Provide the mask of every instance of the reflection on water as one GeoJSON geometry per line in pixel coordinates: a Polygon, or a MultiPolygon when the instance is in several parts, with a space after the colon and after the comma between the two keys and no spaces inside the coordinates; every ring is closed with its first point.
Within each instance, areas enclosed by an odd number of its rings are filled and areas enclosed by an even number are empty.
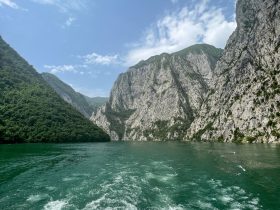
{"type": "Polygon", "coordinates": [[[47,145],[0,145],[0,209],[103,209],[107,207],[123,209],[270,209],[278,209],[280,203],[278,199],[280,195],[280,147],[273,145],[245,145],[221,144],[172,143],[123,143],[47,145]]]}

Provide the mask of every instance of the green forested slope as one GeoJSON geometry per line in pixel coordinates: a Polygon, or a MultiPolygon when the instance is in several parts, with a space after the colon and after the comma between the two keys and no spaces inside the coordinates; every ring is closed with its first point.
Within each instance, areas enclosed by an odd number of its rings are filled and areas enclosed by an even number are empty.
{"type": "Polygon", "coordinates": [[[101,141],[109,141],[109,137],[99,128],[85,118],[70,105],[63,101],[52,89],[35,70],[8,45],[7,45],[0,36],[0,143],[30,142],[78,142],[101,141]]]}

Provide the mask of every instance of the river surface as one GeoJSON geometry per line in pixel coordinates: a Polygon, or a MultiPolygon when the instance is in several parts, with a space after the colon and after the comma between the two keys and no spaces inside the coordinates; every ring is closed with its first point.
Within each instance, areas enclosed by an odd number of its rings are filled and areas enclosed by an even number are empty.
{"type": "Polygon", "coordinates": [[[0,145],[0,210],[27,209],[70,209],[129,209],[245,209],[280,209],[280,147],[276,145],[252,145],[185,143],[115,143],[80,144],[33,144],[11,145],[0,145]]]}

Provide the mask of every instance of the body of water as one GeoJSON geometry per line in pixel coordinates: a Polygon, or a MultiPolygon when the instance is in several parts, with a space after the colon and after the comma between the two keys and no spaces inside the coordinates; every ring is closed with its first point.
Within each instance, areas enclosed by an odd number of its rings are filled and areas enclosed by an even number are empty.
{"type": "Polygon", "coordinates": [[[280,209],[280,147],[276,145],[245,145],[223,144],[181,143],[147,143],[143,142],[119,143],[110,143],[82,144],[33,144],[11,145],[0,145],[0,209],[20,209],[70,209],[103,209],[107,208],[120,209],[263,209],[280,209]]]}

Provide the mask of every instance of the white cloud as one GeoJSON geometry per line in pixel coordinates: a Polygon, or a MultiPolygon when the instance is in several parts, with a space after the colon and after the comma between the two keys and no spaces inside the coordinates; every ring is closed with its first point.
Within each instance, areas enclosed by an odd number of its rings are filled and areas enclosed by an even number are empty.
{"type": "Polygon", "coordinates": [[[76,19],[77,18],[71,17],[69,17],[66,21],[64,25],[64,27],[70,27],[76,19]]]}
{"type": "Polygon", "coordinates": [[[63,12],[67,12],[73,10],[80,10],[87,7],[85,7],[86,1],[84,0],[30,0],[32,1],[40,4],[54,6],[58,8],[63,12]]]}
{"type": "Polygon", "coordinates": [[[228,21],[223,13],[222,9],[211,6],[210,5],[208,0],[201,0],[191,7],[184,7],[179,11],[171,13],[157,21],[157,23],[150,27],[146,32],[142,41],[138,42],[128,53],[125,60],[127,66],[133,65],[140,61],[148,58],[151,56],[165,52],[170,53],[177,51],[197,43],[207,43],[222,48],[224,47],[229,36],[236,28],[236,24],[234,20],[228,21]]]}
{"type": "Polygon", "coordinates": [[[174,4],[178,2],[178,0],[172,0],[170,1],[174,4]]]}
{"type": "Polygon", "coordinates": [[[14,9],[19,9],[19,7],[16,3],[11,0],[0,0],[0,6],[3,6],[4,5],[14,9]]]}
{"type": "Polygon", "coordinates": [[[90,77],[94,79],[98,78],[100,75],[105,76],[110,76],[111,74],[111,72],[106,70],[106,69],[101,70],[97,68],[92,68],[92,66],[91,65],[83,64],[71,64],[69,65],[44,65],[45,71],[54,74],[69,73],[74,74],[78,74],[82,76],[85,76],[90,77]]]}
{"type": "Polygon", "coordinates": [[[44,65],[44,68],[48,69],[50,73],[56,74],[57,73],[66,73],[64,72],[78,73],[77,68],[76,70],[76,66],[72,65],[57,65],[59,66],[51,65],[44,65]]]}
{"type": "Polygon", "coordinates": [[[86,56],[79,56],[84,59],[85,64],[97,64],[104,65],[115,64],[119,62],[119,56],[117,55],[101,55],[93,52],[93,53],[85,55],[86,56]]]}
{"type": "Polygon", "coordinates": [[[101,70],[97,68],[96,69],[96,65],[104,65],[121,64],[121,62],[118,55],[112,55],[114,56],[106,55],[100,55],[96,53],[92,53],[84,56],[78,56],[78,58],[82,59],[80,62],[72,64],[66,65],[67,64],[61,65],[44,65],[45,70],[53,74],[64,73],[68,73],[77,74],[82,75],[80,76],[86,75],[92,78],[96,78],[100,76],[101,75],[106,76],[110,76],[112,72],[110,72],[105,69],[101,70]],[[95,65],[95,68],[92,68],[93,65],[95,65]]]}
{"type": "Polygon", "coordinates": [[[111,91],[107,90],[100,88],[91,88],[93,89],[89,88],[83,87],[72,85],[71,86],[75,91],[83,94],[84,95],[91,97],[108,97],[110,93],[110,92],[111,91]]]}

